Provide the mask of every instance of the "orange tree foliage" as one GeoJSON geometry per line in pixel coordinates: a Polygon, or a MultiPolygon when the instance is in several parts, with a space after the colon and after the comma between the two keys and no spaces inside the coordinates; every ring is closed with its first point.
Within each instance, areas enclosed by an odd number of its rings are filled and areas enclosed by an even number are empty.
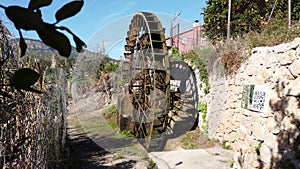
{"type": "MultiPolygon", "coordinates": [[[[253,0],[249,1],[239,0],[233,0],[231,7],[231,37],[241,36],[245,33],[251,31],[260,32],[263,24],[264,25],[268,24],[269,17],[271,13],[272,13],[272,18],[286,18],[287,22],[288,5],[287,0],[278,0],[273,12],[271,12],[276,0],[253,0]]],[[[207,36],[210,40],[215,41],[224,39],[227,35],[228,15],[228,0],[206,0],[207,5],[204,9],[202,14],[204,14],[204,22],[205,32],[207,36]]],[[[292,1],[292,20],[300,20],[300,1],[292,1]]]]}

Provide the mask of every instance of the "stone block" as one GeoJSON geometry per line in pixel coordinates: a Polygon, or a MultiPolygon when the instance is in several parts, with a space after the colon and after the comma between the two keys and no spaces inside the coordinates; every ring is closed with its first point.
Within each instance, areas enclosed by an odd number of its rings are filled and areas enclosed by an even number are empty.
{"type": "Polygon", "coordinates": [[[252,122],[251,131],[252,131],[252,135],[256,140],[260,140],[263,141],[265,136],[265,134],[266,132],[264,127],[261,123],[257,122],[252,122]]]}
{"type": "Polygon", "coordinates": [[[294,128],[294,124],[292,124],[291,118],[287,116],[285,116],[283,120],[281,122],[281,127],[280,125],[281,129],[281,130],[290,131],[292,127],[293,128],[294,128]]]}
{"type": "Polygon", "coordinates": [[[238,139],[237,134],[237,132],[233,131],[228,134],[228,139],[227,137],[228,142],[232,142],[231,143],[238,139]]]}
{"type": "Polygon", "coordinates": [[[277,63],[278,63],[278,61],[275,54],[271,53],[269,53],[269,54],[265,56],[265,67],[268,68],[269,68],[273,65],[277,63]]]}
{"type": "Polygon", "coordinates": [[[289,45],[290,49],[294,50],[299,48],[300,42],[300,38],[295,38],[292,42],[288,43],[291,45],[289,45]]]}
{"type": "Polygon", "coordinates": [[[246,135],[245,140],[249,145],[249,147],[253,147],[257,144],[257,140],[256,142],[254,135],[253,137],[253,133],[250,134],[252,135],[246,135]]]}
{"type": "MultiPolygon", "coordinates": [[[[243,126],[243,127],[248,129],[251,125],[250,121],[252,120],[250,120],[251,118],[246,116],[241,113],[236,114],[236,118],[235,116],[236,122],[240,123],[239,124],[239,127],[242,128],[241,126],[243,126]]],[[[250,111],[246,110],[242,109],[241,112],[248,112],[250,111]]]]}
{"type": "Polygon", "coordinates": [[[278,148],[281,149],[287,150],[287,149],[291,148],[292,145],[289,143],[290,135],[289,137],[290,133],[288,131],[280,130],[282,131],[278,134],[277,138],[278,144],[278,148]]]}
{"type": "Polygon", "coordinates": [[[237,133],[236,133],[238,138],[241,140],[245,140],[246,135],[251,133],[248,133],[247,129],[243,126],[241,124],[240,128],[237,129],[237,133]]]}
{"type": "Polygon", "coordinates": [[[228,142],[229,140],[229,133],[225,132],[223,138],[225,142],[228,142]]]}
{"type": "Polygon", "coordinates": [[[264,76],[260,74],[259,74],[255,76],[253,80],[253,84],[257,85],[261,85],[265,84],[266,80],[267,80],[266,76],[264,76]]]}
{"type": "Polygon", "coordinates": [[[277,149],[278,145],[277,135],[275,135],[271,133],[266,133],[265,137],[263,141],[264,141],[264,145],[265,145],[272,149],[273,150],[277,149]]]}
{"type": "Polygon", "coordinates": [[[285,65],[289,65],[293,62],[296,57],[296,51],[294,50],[290,50],[285,53],[282,53],[278,54],[277,58],[280,64],[280,65],[285,66],[285,65]]]}
{"type": "Polygon", "coordinates": [[[277,111],[281,110],[282,104],[282,103],[281,99],[276,96],[275,97],[271,96],[270,99],[269,104],[269,108],[273,111],[277,111]]]}
{"type": "Polygon", "coordinates": [[[300,131],[297,129],[295,130],[294,130],[291,132],[290,133],[289,141],[291,144],[295,144],[293,143],[297,142],[298,139],[300,135],[300,131]]]}
{"type": "Polygon", "coordinates": [[[239,149],[239,145],[240,143],[238,141],[238,140],[239,139],[235,140],[231,143],[230,144],[232,150],[239,150],[238,147],[239,149]]]}
{"type": "Polygon", "coordinates": [[[238,105],[237,103],[239,103],[237,101],[233,101],[231,102],[230,102],[228,106],[230,107],[228,108],[235,109],[239,106],[238,105]]]}
{"type": "Polygon", "coordinates": [[[280,131],[280,126],[279,122],[276,122],[274,118],[267,118],[265,121],[266,126],[269,132],[275,135],[277,135],[280,131]]]}
{"type": "Polygon", "coordinates": [[[260,117],[260,113],[255,112],[251,112],[251,121],[253,122],[262,123],[262,118],[260,117]]]}
{"type": "Polygon", "coordinates": [[[260,75],[265,79],[268,80],[272,78],[273,76],[273,70],[269,69],[265,68],[267,69],[261,69],[260,75]]]}
{"type": "Polygon", "coordinates": [[[287,79],[293,80],[295,79],[294,77],[289,70],[288,67],[284,66],[280,66],[280,67],[275,68],[275,75],[274,73],[273,78],[277,79],[282,82],[287,81],[287,79]]]}
{"type": "Polygon", "coordinates": [[[292,42],[288,43],[284,43],[271,47],[273,52],[278,54],[280,53],[284,53],[290,50],[296,50],[296,49],[299,45],[299,41],[296,39],[295,38],[292,42]]]}
{"type": "MultiPolygon", "coordinates": [[[[289,115],[298,113],[300,110],[300,101],[295,97],[285,97],[287,98],[283,99],[281,109],[286,115],[289,115]]],[[[300,93],[300,90],[299,91],[300,93]]]]}
{"type": "Polygon", "coordinates": [[[245,82],[243,83],[248,84],[253,84],[260,85],[265,84],[265,80],[267,80],[263,78],[262,75],[258,74],[259,75],[251,76],[246,76],[245,78],[245,82]]]}
{"type": "MultiPolygon", "coordinates": [[[[262,47],[257,47],[253,48],[251,52],[253,54],[251,55],[256,55],[260,56],[262,53],[265,54],[269,53],[270,51],[269,47],[264,47],[266,46],[262,47]]],[[[250,61],[250,58],[249,59],[250,61]]]]}
{"type": "Polygon", "coordinates": [[[254,65],[250,65],[246,67],[246,74],[249,76],[255,75],[259,74],[259,71],[260,67],[254,65]]]}
{"type": "Polygon", "coordinates": [[[274,114],[274,120],[278,122],[280,122],[284,119],[285,115],[283,111],[275,111],[274,114]]]}
{"type": "Polygon", "coordinates": [[[289,69],[291,73],[294,77],[298,77],[300,74],[300,59],[298,59],[294,60],[294,61],[289,67],[289,69]]]}
{"type": "Polygon", "coordinates": [[[262,143],[260,150],[260,156],[262,161],[267,164],[271,164],[272,160],[271,162],[272,155],[272,151],[268,146],[267,147],[265,143],[262,143]]]}
{"type": "Polygon", "coordinates": [[[257,158],[256,153],[257,152],[251,152],[253,153],[249,153],[245,154],[245,162],[246,162],[244,167],[247,168],[251,169],[256,168],[257,168],[261,165],[260,164],[257,158]]]}
{"type": "Polygon", "coordinates": [[[288,96],[294,96],[299,97],[300,95],[300,77],[299,77],[293,81],[290,82],[284,89],[284,94],[288,96]]]}

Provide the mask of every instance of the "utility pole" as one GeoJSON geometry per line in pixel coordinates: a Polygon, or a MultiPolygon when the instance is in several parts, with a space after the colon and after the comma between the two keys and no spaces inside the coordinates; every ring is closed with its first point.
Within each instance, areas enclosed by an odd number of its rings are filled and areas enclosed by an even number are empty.
{"type": "MultiPolygon", "coordinates": [[[[174,42],[172,41],[174,40],[173,37],[174,39],[173,34],[173,29],[178,26],[180,25],[178,24],[180,23],[176,23],[174,27],[174,22],[178,20],[177,19],[181,13],[181,12],[177,13],[176,14],[172,20],[171,21],[170,35],[171,45],[172,47],[174,42]]],[[[179,27],[178,28],[178,33],[179,31],[179,27]]]]}
{"type": "Polygon", "coordinates": [[[288,0],[288,27],[290,30],[291,26],[291,0],[288,0]]]}
{"type": "Polygon", "coordinates": [[[231,15],[231,0],[229,0],[228,5],[228,18],[227,33],[227,41],[230,37],[230,29],[231,15]]]}

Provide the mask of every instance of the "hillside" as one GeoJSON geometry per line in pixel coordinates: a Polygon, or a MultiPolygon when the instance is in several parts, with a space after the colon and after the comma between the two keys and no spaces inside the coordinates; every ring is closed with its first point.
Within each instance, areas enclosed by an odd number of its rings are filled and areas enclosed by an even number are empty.
{"type": "MultiPolygon", "coordinates": [[[[27,54],[32,54],[36,56],[46,55],[50,55],[51,56],[52,54],[59,55],[57,51],[50,47],[44,44],[42,41],[33,39],[25,39],[25,43],[26,42],[28,47],[27,48],[27,54]]],[[[99,55],[99,53],[93,52],[86,49],[84,49],[84,52],[80,53],[76,52],[76,49],[73,45],[72,47],[72,52],[70,57],[68,58],[71,59],[76,59],[79,55],[90,56],[99,55]]],[[[109,61],[113,62],[117,61],[116,60],[109,58],[109,61]]],[[[19,40],[18,38],[17,40],[19,40]]]]}

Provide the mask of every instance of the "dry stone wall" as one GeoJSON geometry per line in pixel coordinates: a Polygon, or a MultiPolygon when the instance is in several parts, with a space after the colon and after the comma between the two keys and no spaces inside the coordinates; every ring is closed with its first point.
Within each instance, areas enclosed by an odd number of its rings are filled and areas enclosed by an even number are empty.
{"type": "Polygon", "coordinates": [[[222,70],[222,64],[220,59],[219,57],[214,64],[211,74],[209,78],[211,89],[210,88],[210,93],[204,97],[201,101],[202,102],[208,103],[207,110],[208,114],[207,112],[208,130],[208,136],[210,137],[214,137],[216,133],[216,127],[218,123],[221,119],[223,114],[221,113],[225,111],[226,95],[226,79],[223,75],[222,70]]]}
{"type": "Polygon", "coordinates": [[[299,145],[300,139],[300,133],[299,129],[300,125],[300,38],[296,38],[294,41],[271,47],[258,47],[253,49],[251,57],[243,63],[240,69],[232,76],[218,83],[213,84],[214,80],[212,77],[212,90],[208,113],[209,129],[209,135],[221,142],[226,142],[236,152],[234,158],[236,168],[250,169],[255,168],[285,168],[288,166],[293,166],[300,169],[300,149],[299,145]],[[267,109],[263,112],[259,112],[241,108],[242,96],[244,85],[263,85],[267,87],[267,109]],[[221,90],[225,91],[224,97],[219,98],[216,93],[220,93],[221,90]]]}

